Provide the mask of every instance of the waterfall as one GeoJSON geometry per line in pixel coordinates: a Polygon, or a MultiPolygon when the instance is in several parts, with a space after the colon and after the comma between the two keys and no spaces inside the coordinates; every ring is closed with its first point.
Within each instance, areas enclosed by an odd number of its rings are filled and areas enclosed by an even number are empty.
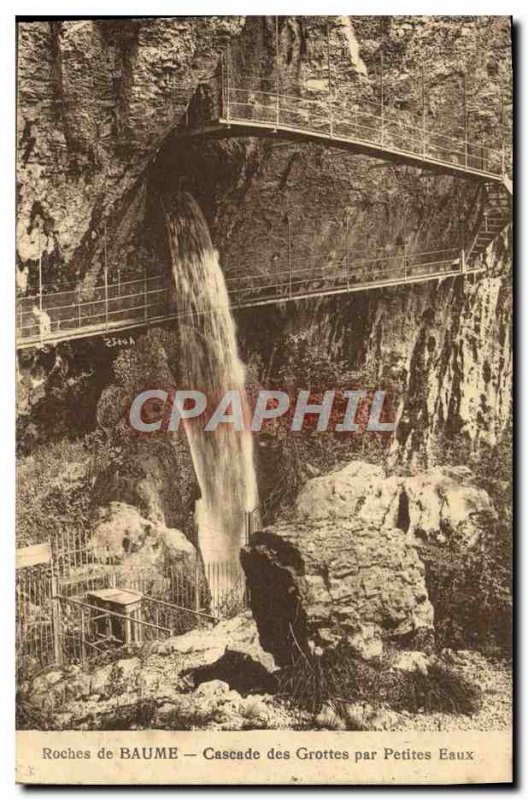
{"type": "MultiPolygon", "coordinates": [[[[172,271],[179,315],[177,321],[180,337],[181,369],[182,388],[202,391],[214,404],[229,390],[240,391],[244,413],[247,409],[245,390],[245,370],[238,353],[235,325],[230,311],[228,294],[218,255],[212,244],[207,224],[197,203],[191,195],[181,192],[163,200],[172,264],[172,271]]],[[[245,525],[244,512],[253,510],[257,506],[258,496],[253,457],[252,435],[245,425],[245,432],[237,432],[231,424],[220,424],[214,432],[205,432],[203,420],[187,420],[185,426],[201,495],[196,511],[199,545],[206,568],[222,562],[236,565],[233,574],[239,569],[239,553],[245,525]]],[[[225,576],[216,579],[229,589],[230,579],[225,576]]]]}

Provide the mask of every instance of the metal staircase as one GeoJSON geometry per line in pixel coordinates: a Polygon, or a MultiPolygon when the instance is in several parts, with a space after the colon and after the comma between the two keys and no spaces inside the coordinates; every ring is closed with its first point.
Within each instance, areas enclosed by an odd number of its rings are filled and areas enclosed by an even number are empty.
{"type": "Polygon", "coordinates": [[[512,219],[512,187],[511,182],[505,179],[504,183],[492,182],[487,182],[484,187],[486,195],[485,207],[475,239],[470,251],[471,258],[475,259],[481,256],[492,242],[504,229],[512,219]]]}

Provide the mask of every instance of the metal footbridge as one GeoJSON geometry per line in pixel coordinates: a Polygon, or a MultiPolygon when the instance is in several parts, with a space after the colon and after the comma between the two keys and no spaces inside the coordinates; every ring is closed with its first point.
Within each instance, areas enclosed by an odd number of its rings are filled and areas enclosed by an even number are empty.
{"type": "MultiPolygon", "coordinates": [[[[299,258],[288,247],[271,274],[228,276],[226,282],[232,308],[242,308],[416,283],[476,273],[483,270],[482,254],[510,221],[512,185],[506,176],[504,149],[491,148],[463,137],[451,137],[393,108],[364,102],[340,104],[330,98],[316,99],[263,90],[260,81],[242,79],[234,85],[224,69],[215,90],[218,96],[217,111],[213,119],[193,121],[192,113],[186,115],[186,123],[176,132],[182,139],[263,136],[302,142],[319,142],[324,145],[430,171],[458,175],[485,184],[486,204],[473,240],[467,246],[425,251],[410,250],[404,246],[389,254],[384,250],[361,253],[344,251],[299,258]]],[[[20,297],[17,302],[17,348],[28,348],[159,324],[183,316],[169,286],[168,276],[152,274],[143,266],[135,270],[128,280],[110,281],[106,269],[101,284],[87,289],[79,286],[61,291],[48,291],[41,281],[39,294],[20,297]]]]}

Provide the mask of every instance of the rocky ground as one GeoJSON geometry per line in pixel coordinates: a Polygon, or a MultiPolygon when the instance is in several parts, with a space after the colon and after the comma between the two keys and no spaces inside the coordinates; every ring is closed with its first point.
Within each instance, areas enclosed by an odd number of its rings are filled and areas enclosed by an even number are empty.
{"type": "MultiPolygon", "coordinates": [[[[20,707],[22,725],[58,729],[134,729],[143,728],[213,730],[285,729],[426,730],[499,730],[511,727],[511,675],[507,664],[489,661],[475,651],[444,652],[441,659],[482,690],[482,705],[477,713],[469,715],[396,711],[386,704],[374,705],[350,697],[345,709],[338,714],[330,703],[314,714],[297,709],[277,692],[276,667],[272,658],[261,648],[252,616],[248,613],[208,630],[194,631],[146,646],[140,654],[84,668],[78,665],[49,669],[21,688],[20,707]]],[[[432,661],[422,654],[402,651],[394,660],[392,669],[400,674],[426,670],[432,661]]]]}
{"type": "MultiPolygon", "coordinates": [[[[135,728],[200,729],[303,728],[366,730],[496,730],[511,726],[511,675],[507,664],[468,650],[435,647],[435,620],[419,546],[428,541],[441,548],[456,540],[469,553],[483,535],[483,525],[497,516],[492,500],[467,468],[437,468],[412,476],[388,476],[381,466],[355,460],[342,469],[309,480],[286,515],[264,531],[255,533],[240,555],[249,591],[250,610],[216,625],[197,628],[182,635],[145,643],[140,650],[112,651],[90,662],[49,669],[20,686],[20,724],[24,727],[63,729],[130,729],[135,728]]],[[[153,569],[158,561],[149,535],[137,538],[139,562],[154,555],[153,569]]],[[[192,547],[185,539],[185,548],[172,541],[177,557],[188,558],[192,547]]],[[[113,526],[113,546],[119,550],[121,529],[113,526]]],[[[129,538],[136,522],[127,514],[125,532],[129,538]]],[[[453,588],[448,587],[452,604],[457,603],[453,588]]]]}
{"type": "Polygon", "coordinates": [[[421,730],[426,731],[441,730],[445,731],[464,730],[506,730],[512,727],[512,677],[511,668],[506,662],[487,659],[476,651],[460,651],[456,653],[452,653],[450,659],[468,680],[479,687],[482,692],[482,705],[479,711],[471,716],[440,713],[428,714],[412,714],[408,712],[392,712],[390,730],[421,730]]]}

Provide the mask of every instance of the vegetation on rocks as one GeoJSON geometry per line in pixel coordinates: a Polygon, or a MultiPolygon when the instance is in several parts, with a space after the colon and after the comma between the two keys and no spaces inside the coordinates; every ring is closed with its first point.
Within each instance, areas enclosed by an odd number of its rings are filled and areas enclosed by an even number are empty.
{"type": "Polygon", "coordinates": [[[279,677],[279,694],[285,696],[295,706],[317,717],[325,707],[331,707],[350,729],[355,729],[359,721],[354,716],[356,704],[369,704],[373,709],[388,708],[398,711],[404,710],[413,713],[424,713],[445,712],[449,714],[473,714],[480,708],[480,690],[453,668],[439,660],[433,661],[423,671],[418,669],[403,671],[394,668],[395,654],[366,663],[359,659],[344,641],[336,648],[321,654],[299,654],[290,667],[284,668],[279,677]]]}
{"type": "Polygon", "coordinates": [[[513,465],[511,432],[508,432],[496,448],[482,448],[478,454],[471,456],[466,447],[460,447],[459,452],[466,452],[481,486],[485,487],[499,512],[497,517],[486,516],[481,522],[481,535],[473,547],[469,548],[455,537],[450,537],[445,545],[424,544],[420,549],[420,555],[426,566],[426,582],[431,600],[435,609],[435,634],[438,647],[461,648],[474,648],[490,655],[511,656],[513,616],[513,519],[511,478],[513,465]]]}

